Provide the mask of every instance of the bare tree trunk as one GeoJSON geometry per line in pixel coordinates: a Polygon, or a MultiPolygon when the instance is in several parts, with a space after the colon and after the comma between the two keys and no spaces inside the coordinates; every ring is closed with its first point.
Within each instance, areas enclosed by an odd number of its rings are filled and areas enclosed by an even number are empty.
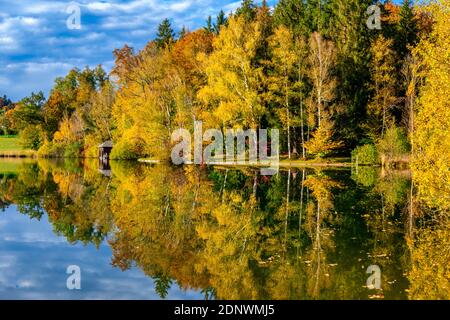
{"type": "Polygon", "coordinates": [[[384,137],[386,129],[386,108],[387,107],[383,106],[383,118],[382,122],[383,120],[382,129],[382,137],[384,137]]]}
{"type": "Polygon", "coordinates": [[[285,72],[285,100],[287,125],[287,129],[288,141],[287,140],[288,146],[288,157],[290,161],[291,159],[291,145],[290,126],[290,120],[289,101],[289,96],[288,85],[287,72],[285,72]]]}
{"type": "Polygon", "coordinates": [[[301,122],[301,134],[302,152],[302,156],[304,160],[306,157],[305,141],[304,132],[304,127],[303,110],[303,100],[301,100],[300,104],[301,122]]]}
{"type": "Polygon", "coordinates": [[[229,169],[226,169],[226,171],[223,183],[221,190],[221,197],[223,203],[223,197],[226,185],[228,173],[229,169]]]}
{"type": "Polygon", "coordinates": [[[410,196],[409,215],[409,235],[411,240],[413,237],[413,231],[414,211],[413,196],[414,186],[413,181],[411,181],[410,196]]]}
{"type": "Polygon", "coordinates": [[[318,44],[319,66],[319,70],[318,97],[318,106],[317,104],[318,112],[318,125],[320,128],[321,124],[321,113],[322,93],[322,86],[323,78],[322,80],[323,72],[322,53],[321,35],[319,34],[318,39],[317,37],[318,44]]]}
{"type": "Polygon", "coordinates": [[[255,173],[253,187],[253,194],[256,198],[257,186],[257,173],[255,173]]]}
{"type": "Polygon", "coordinates": [[[290,113],[288,108],[286,108],[287,124],[288,142],[288,157],[290,161],[291,159],[291,144],[290,127],[290,113]]]}

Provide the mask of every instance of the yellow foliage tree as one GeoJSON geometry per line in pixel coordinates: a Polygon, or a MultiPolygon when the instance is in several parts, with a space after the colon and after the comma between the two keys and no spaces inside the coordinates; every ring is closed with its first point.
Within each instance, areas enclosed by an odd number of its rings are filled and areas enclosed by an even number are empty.
{"type": "Polygon", "coordinates": [[[284,26],[281,26],[276,29],[274,34],[269,40],[269,44],[271,48],[272,52],[271,66],[273,69],[273,75],[269,77],[269,87],[270,99],[274,101],[281,107],[276,110],[280,121],[287,132],[288,156],[291,160],[291,130],[292,122],[291,100],[295,93],[293,88],[297,87],[296,82],[291,79],[296,69],[297,56],[292,34],[288,28],[284,26]]]}
{"type": "Polygon", "coordinates": [[[395,54],[392,49],[393,39],[386,39],[381,35],[373,42],[371,49],[372,58],[371,65],[371,69],[373,80],[372,88],[374,95],[371,101],[368,105],[367,109],[369,120],[369,131],[374,138],[378,137],[380,133],[384,136],[390,116],[389,112],[395,104],[397,99],[395,95],[396,85],[396,81],[395,74],[396,70],[395,63],[395,54]]]}
{"type": "Polygon", "coordinates": [[[414,149],[413,178],[421,199],[431,206],[436,206],[448,211],[450,207],[450,98],[450,64],[449,60],[450,52],[450,0],[441,0],[430,5],[430,11],[435,21],[432,33],[429,38],[421,41],[415,53],[422,58],[426,81],[420,92],[418,103],[418,112],[415,123],[415,132],[413,138],[414,149]]]}
{"type": "Polygon", "coordinates": [[[333,123],[328,117],[324,117],[321,122],[319,127],[313,134],[311,140],[306,143],[305,146],[309,153],[314,155],[319,158],[323,157],[327,155],[332,151],[341,147],[343,142],[333,140],[334,131],[333,128],[333,123]]]}
{"type": "Polygon", "coordinates": [[[255,64],[255,59],[262,37],[260,22],[248,22],[241,16],[230,18],[227,26],[222,27],[220,33],[213,43],[214,51],[209,57],[203,57],[208,84],[199,91],[199,97],[205,106],[204,112],[213,112],[211,125],[251,128],[258,128],[264,109],[262,102],[261,90],[263,77],[262,68],[255,64]]]}

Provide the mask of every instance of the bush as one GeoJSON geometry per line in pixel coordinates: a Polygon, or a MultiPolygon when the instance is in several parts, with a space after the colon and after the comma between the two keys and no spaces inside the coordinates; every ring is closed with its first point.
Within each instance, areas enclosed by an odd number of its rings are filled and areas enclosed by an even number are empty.
{"type": "Polygon", "coordinates": [[[86,135],[85,140],[84,138],[83,154],[85,158],[98,158],[99,156],[99,147],[98,147],[102,141],[106,141],[98,137],[90,134],[91,135],[86,135]]]}
{"type": "Polygon", "coordinates": [[[352,153],[352,158],[355,162],[357,158],[358,164],[365,165],[373,165],[378,164],[380,163],[379,156],[376,146],[372,144],[365,144],[367,145],[360,146],[353,150],[352,153]]]}
{"type": "Polygon", "coordinates": [[[82,157],[82,146],[80,142],[75,142],[70,144],[69,144],[65,147],[64,154],[64,158],[78,158],[82,157]]]}
{"type": "Polygon", "coordinates": [[[407,155],[410,150],[410,145],[406,134],[403,129],[402,129],[394,125],[387,129],[385,134],[383,138],[378,141],[377,148],[379,154],[380,154],[383,164],[388,164],[392,162],[403,162],[407,155]]]}
{"type": "Polygon", "coordinates": [[[140,146],[132,143],[128,143],[122,140],[115,144],[112,150],[110,157],[111,159],[120,160],[135,160],[140,158],[141,156],[141,150],[140,146]]]}
{"type": "Polygon", "coordinates": [[[27,126],[20,132],[19,136],[20,144],[24,149],[28,149],[37,150],[40,148],[44,141],[45,134],[43,131],[40,126],[27,126]]]}
{"type": "Polygon", "coordinates": [[[64,153],[64,146],[59,144],[54,144],[53,142],[47,141],[46,141],[41,147],[38,151],[38,156],[44,158],[59,158],[63,157],[64,153]]]}

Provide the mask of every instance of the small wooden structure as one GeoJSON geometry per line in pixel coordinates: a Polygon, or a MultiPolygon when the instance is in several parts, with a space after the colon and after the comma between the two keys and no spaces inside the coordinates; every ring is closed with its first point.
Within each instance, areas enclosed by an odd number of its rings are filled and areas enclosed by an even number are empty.
{"type": "Polygon", "coordinates": [[[112,141],[107,141],[99,145],[99,172],[108,177],[111,177],[111,168],[109,162],[110,156],[111,150],[112,152],[113,145],[112,141]]]}
{"type": "Polygon", "coordinates": [[[110,154],[112,150],[113,146],[113,145],[112,141],[107,141],[99,145],[99,157],[102,161],[106,161],[109,160],[110,154]]]}

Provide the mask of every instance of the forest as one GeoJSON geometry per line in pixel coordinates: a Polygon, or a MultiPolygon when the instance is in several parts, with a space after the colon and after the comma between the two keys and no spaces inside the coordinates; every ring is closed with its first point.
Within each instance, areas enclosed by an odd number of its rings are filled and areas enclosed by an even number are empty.
{"type": "Polygon", "coordinates": [[[125,271],[136,267],[155,280],[155,292],[164,299],[172,285],[201,292],[206,299],[449,299],[450,164],[450,0],[411,1],[327,0],[281,0],[272,8],[264,1],[243,0],[239,8],[232,13],[220,12],[214,17],[205,17],[204,26],[198,30],[176,29],[169,18],[160,22],[156,37],[139,50],[126,45],[113,51],[115,63],[110,71],[100,66],[72,69],[66,76],[57,78],[47,98],[43,92],[33,93],[17,102],[0,95],[0,131],[4,136],[18,135],[22,148],[34,150],[35,160],[26,159],[18,166],[6,158],[0,171],[0,210],[14,206],[19,213],[40,221],[46,214],[54,232],[72,244],[108,244],[112,252],[111,265],[125,271]],[[327,163],[331,159],[356,159],[358,165],[348,168],[304,167],[286,166],[274,176],[260,176],[254,167],[172,166],[170,160],[172,131],[182,128],[193,133],[195,121],[202,121],[204,129],[279,129],[282,161],[327,163]],[[112,160],[159,159],[158,166],[134,161],[110,161],[110,170],[98,171],[98,146],[105,141],[113,141],[112,160]],[[383,271],[383,290],[367,292],[365,268],[376,263],[383,271]],[[367,9],[374,4],[381,10],[380,28],[369,28],[368,20],[377,11],[367,9]]]}
{"type": "Polygon", "coordinates": [[[18,133],[23,147],[36,150],[39,157],[97,157],[99,144],[107,140],[114,141],[112,159],[149,158],[168,161],[172,145],[170,133],[179,128],[193,130],[194,121],[202,120],[205,128],[279,129],[281,133],[281,151],[287,159],[317,159],[340,156],[357,158],[360,165],[381,164],[387,166],[410,164],[425,176],[428,169],[441,178],[438,189],[448,191],[450,154],[450,121],[449,16],[450,0],[439,0],[418,4],[406,0],[399,4],[388,1],[381,3],[365,0],[281,0],[271,9],[264,0],[260,5],[251,0],[243,0],[240,7],[233,13],[220,12],[216,18],[207,17],[204,28],[193,31],[183,28],[176,34],[168,18],[158,26],[157,36],[139,51],[127,46],[114,50],[115,65],[108,74],[101,65],[95,68],[73,69],[65,77],[57,78],[48,98],[40,91],[13,104],[7,97],[1,99],[0,125],[5,134],[18,133]],[[381,10],[381,29],[368,27],[368,8],[375,3],[381,10]]]}

